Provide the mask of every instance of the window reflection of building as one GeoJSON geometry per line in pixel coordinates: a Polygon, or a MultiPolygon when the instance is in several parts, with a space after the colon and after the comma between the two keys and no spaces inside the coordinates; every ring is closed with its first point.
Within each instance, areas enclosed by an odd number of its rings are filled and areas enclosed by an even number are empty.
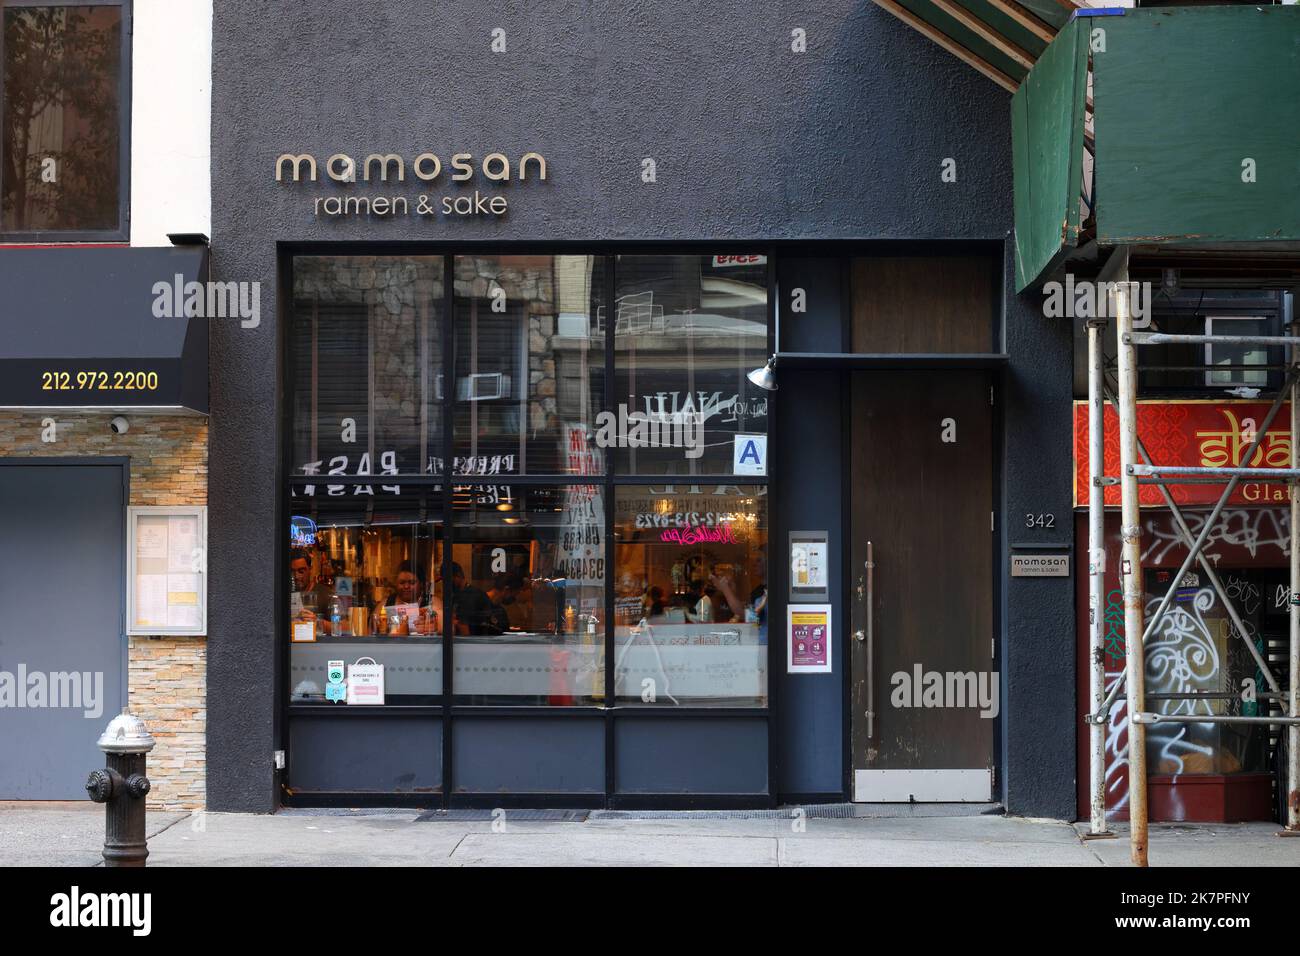
{"type": "Polygon", "coordinates": [[[120,229],[122,104],[119,95],[123,67],[122,6],[111,3],[102,5],[6,7],[2,12],[0,46],[0,87],[2,127],[0,131],[0,232],[71,231],[114,231],[120,229]]]}
{"type": "Polygon", "coordinates": [[[441,363],[441,308],[443,259],[436,257],[341,256],[337,257],[297,257],[294,261],[294,311],[289,342],[295,405],[293,424],[294,473],[343,476],[436,473],[435,463],[441,460],[442,413],[437,371],[441,363]]]}
{"type": "Polygon", "coordinates": [[[604,346],[590,323],[595,301],[603,294],[603,260],[587,256],[462,256],[455,259],[457,368],[456,455],[468,461],[500,456],[510,459],[506,474],[565,474],[565,427],[590,427],[603,402],[604,346]]]}
{"type": "Polygon", "coordinates": [[[702,415],[704,454],[698,458],[684,456],[680,449],[628,448],[617,453],[618,471],[625,474],[720,474],[732,471],[732,443],[737,433],[767,432],[767,394],[749,383],[745,374],[767,358],[767,292],[765,263],[719,267],[712,256],[619,256],[616,269],[615,353],[616,357],[615,402],[652,416],[702,415]]]}

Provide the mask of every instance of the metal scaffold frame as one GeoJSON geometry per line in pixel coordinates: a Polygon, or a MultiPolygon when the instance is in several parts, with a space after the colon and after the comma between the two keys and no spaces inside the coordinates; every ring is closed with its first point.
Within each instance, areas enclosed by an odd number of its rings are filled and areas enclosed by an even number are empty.
{"type": "Polygon", "coordinates": [[[1090,713],[1085,717],[1089,731],[1090,838],[1109,837],[1105,813],[1105,734],[1110,712],[1122,689],[1126,690],[1128,737],[1128,780],[1131,858],[1138,867],[1148,864],[1148,829],[1146,727],[1161,722],[1266,724],[1286,728],[1286,817],[1284,835],[1300,835],[1300,495],[1296,491],[1300,473],[1300,322],[1292,322],[1286,336],[1175,335],[1135,331],[1127,277],[1128,251],[1121,248],[1112,257],[1098,282],[1108,282],[1116,335],[1116,387],[1108,385],[1102,336],[1108,321],[1093,319],[1087,323],[1089,428],[1089,674],[1090,713]],[[1284,404],[1290,400],[1291,468],[1222,467],[1210,468],[1163,465],[1153,462],[1137,431],[1138,347],[1173,342],[1190,344],[1243,343],[1287,346],[1289,357],[1284,382],[1240,461],[1250,463],[1284,404]],[[1171,604],[1176,587],[1196,562],[1229,614],[1230,621],[1270,687],[1258,698],[1283,702],[1283,714],[1262,716],[1158,714],[1147,711],[1147,699],[1167,699],[1183,695],[1145,695],[1145,645],[1171,604]],[[1255,645],[1204,548],[1226,504],[1243,478],[1288,484],[1290,507],[1289,687],[1284,691],[1255,645]],[[1145,620],[1139,489],[1145,483],[1158,487],[1188,554],[1149,620],[1145,620]],[[1126,667],[1108,693],[1105,686],[1104,657],[1105,487],[1118,484],[1121,492],[1121,586],[1123,598],[1126,667]],[[1225,487],[1199,533],[1194,536],[1168,485],[1222,483],[1225,487]],[[1120,476],[1104,476],[1105,402],[1115,406],[1119,423],[1120,476]]]}

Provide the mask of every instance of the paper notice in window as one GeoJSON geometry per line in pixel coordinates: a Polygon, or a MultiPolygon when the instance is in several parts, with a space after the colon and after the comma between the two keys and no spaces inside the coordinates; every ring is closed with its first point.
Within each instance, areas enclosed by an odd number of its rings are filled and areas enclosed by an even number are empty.
{"type": "Polygon", "coordinates": [[[169,604],[167,608],[167,627],[172,628],[196,628],[200,626],[200,610],[198,604],[182,605],[169,604]]]}
{"type": "Polygon", "coordinates": [[[167,574],[167,605],[197,606],[199,602],[198,598],[199,578],[197,574],[167,574]]]}
{"type": "Polygon", "coordinates": [[[168,572],[192,572],[194,568],[195,556],[194,552],[198,545],[198,518],[193,516],[171,516],[168,530],[167,545],[168,572]]]}
{"type": "Polygon", "coordinates": [[[166,626],[167,620],[167,594],[168,576],[161,574],[137,574],[136,587],[135,627],[166,626]]]}
{"type": "Polygon", "coordinates": [[[136,551],[137,559],[154,559],[168,557],[168,526],[166,517],[143,516],[138,519],[136,530],[136,551]]]}

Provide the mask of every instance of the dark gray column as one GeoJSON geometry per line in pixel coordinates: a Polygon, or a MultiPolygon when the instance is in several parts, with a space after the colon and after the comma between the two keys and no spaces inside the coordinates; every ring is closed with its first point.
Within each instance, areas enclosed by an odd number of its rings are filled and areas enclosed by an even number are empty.
{"type": "Polygon", "coordinates": [[[1072,479],[1072,349],[1069,320],[1044,317],[1039,293],[1017,295],[1014,290],[1013,243],[1005,243],[1005,346],[1010,358],[1004,392],[1004,487],[1001,560],[1004,585],[1002,667],[1003,732],[1001,786],[1008,812],[1019,815],[1075,819],[1075,624],[1073,578],[1010,578],[1009,546],[1018,543],[1058,543],[1073,554],[1072,479]],[[1054,514],[1054,528],[1026,528],[1025,515],[1054,514]]]}
{"type": "MultiPolygon", "coordinates": [[[[284,524],[277,519],[281,485],[277,431],[279,363],[274,243],[264,239],[222,243],[218,234],[212,258],[213,281],[261,281],[261,322],[258,328],[243,328],[237,320],[216,320],[210,325],[211,406],[209,488],[209,615],[207,675],[207,782],[208,810],[270,812],[275,806],[274,765],[277,678],[276,625],[277,548],[284,524]]],[[[234,146],[214,140],[214,164],[222,162],[222,152],[234,146]]]]}

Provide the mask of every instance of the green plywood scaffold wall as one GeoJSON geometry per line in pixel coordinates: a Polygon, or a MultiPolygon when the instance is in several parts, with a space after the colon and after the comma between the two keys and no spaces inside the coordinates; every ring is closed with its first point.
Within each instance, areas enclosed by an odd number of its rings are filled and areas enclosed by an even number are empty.
{"type": "Polygon", "coordinates": [[[1076,18],[1059,34],[1012,97],[1012,120],[1018,289],[1044,281],[1078,243],[1087,67],[1091,56],[1095,110],[1095,190],[1096,240],[1101,247],[1134,244],[1225,250],[1300,250],[1300,5],[1129,9],[1121,16],[1076,18]]]}
{"type": "Polygon", "coordinates": [[[1022,290],[1053,270],[1077,244],[1080,230],[1080,198],[1084,141],[1084,122],[1088,61],[1086,21],[1072,20],[1060,31],[1051,45],[1044,51],[1011,99],[1017,289],[1022,290]]]}

